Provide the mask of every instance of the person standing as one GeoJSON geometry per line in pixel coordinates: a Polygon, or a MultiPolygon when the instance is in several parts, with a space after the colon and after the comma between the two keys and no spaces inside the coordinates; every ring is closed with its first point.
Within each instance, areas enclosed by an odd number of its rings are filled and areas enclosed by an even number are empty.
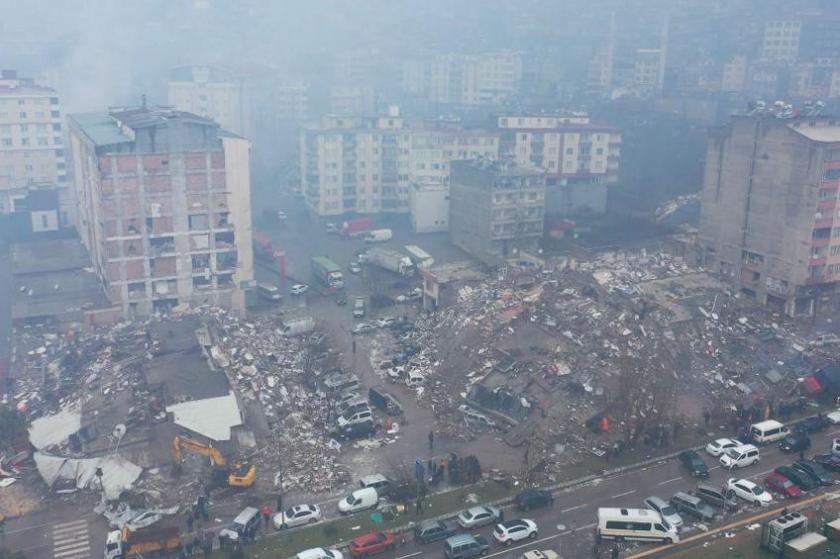
{"type": "Polygon", "coordinates": [[[430,450],[433,450],[434,444],[434,432],[430,431],[428,435],[429,447],[430,450]]]}

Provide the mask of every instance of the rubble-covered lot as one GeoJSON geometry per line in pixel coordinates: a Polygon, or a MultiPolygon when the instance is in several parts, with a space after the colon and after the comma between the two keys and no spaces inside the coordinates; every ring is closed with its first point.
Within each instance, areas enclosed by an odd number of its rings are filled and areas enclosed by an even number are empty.
{"type": "MultiPolygon", "coordinates": [[[[298,500],[338,494],[363,475],[377,472],[411,478],[415,459],[445,458],[451,450],[478,457],[484,472],[497,470],[538,483],[559,481],[573,464],[597,464],[631,446],[650,454],[663,451],[682,429],[722,427],[731,432],[769,407],[782,414],[798,404],[802,377],[837,358],[837,340],[809,323],[786,319],[735,294],[725,284],[669,255],[641,251],[608,253],[549,261],[544,268],[511,266],[495,275],[446,286],[458,293],[451,305],[429,314],[415,312],[410,304],[393,309],[394,321],[383,321],[370,333],[352,336],[347,328],[324,323],[317,305],[307,309],[320,324],[314,333],[291,337],[279,313],[242,321],[218,309],[195,309],[176,316],[85,331],[56,331],[46,326],[21,328],[15,333],[13,370],[16,378],[9,400],[34,420],[30,434],[41,479],[54,491],[100,490],[123,505],[106,512],[111,519],[131,518],[125,509],[171,512],[195,503],[207,486],[211,469],[206,456],[186,456],[179,476],[175,472],[172,444],[175,435],[191,437],[257,469],[256,483],[248,495],[253,502],[270,502],[279,492],[298,500]],[[335,434],[340,390],[324,379],[347,380],[337,372],[354,373],[362,383],[352,389],[364,398],[373,385],[382,385],[402,402],[403,414],[374,407],[375,430],[352,441],[335,434]]],[[[224,500],[231,492],[222,491],[214,498],[224,500]]]]}

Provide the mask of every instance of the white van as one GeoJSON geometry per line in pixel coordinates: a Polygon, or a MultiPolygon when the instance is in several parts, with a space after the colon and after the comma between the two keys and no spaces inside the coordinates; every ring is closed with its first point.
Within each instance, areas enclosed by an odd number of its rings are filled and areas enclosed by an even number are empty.
{"type": "Polygon", "coordinates": [[[751,444],[746,444],[736,447],[727,449],[724,454],[720,457],[720,462],[723,467],[729,469],[746,467],[759,462],[760,458],[759,448],[751,444]]]}
{"type": "Polygon", "coordinates": [[[409,371],[405,378],[405,383],[407,387],[413,388],[418,387],[423,385],[425,381],[425,377],[421,373],[414,371],[409,371]]]}
{"type": "Polygon", "coordinates": [[[354,491],[344,498],[339,501],[338,507],[340,514],[348,514],[375,508],[378,503],[378,494],[375,488],[370,487],[361,489],[354,491]]]}
{"type": "Polygon", "coordinates": [[[676,528],[661,517],[657,512],[647,509],[599,508],[597,512],[598,522],[596,530],[596,539],[612,539],[620,541],[629,540],[654,541],[665,543],[675,543],[679,542],[679,536],[676,528]]]}
{"type": "Polygon", "coordinates": [[[279,287],[266,283],[259,283],[257,286],[260,297],[265,300],[274,302],[278,302],[282,301],[282,297],[279,287]]]}
{"type": "Polygon", "coordinates": [[[761,444],[771,443],[782,439],[790,433],[790,429],[783,424],[775,420],[768,420],[753,424],[750,428],[750,434],[754,442],[761,444]]]}

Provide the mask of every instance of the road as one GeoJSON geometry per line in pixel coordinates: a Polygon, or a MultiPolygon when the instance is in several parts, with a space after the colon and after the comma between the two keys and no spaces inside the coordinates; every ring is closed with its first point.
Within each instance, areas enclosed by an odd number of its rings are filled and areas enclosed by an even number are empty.
{"type": "MultiPolygon", "coordinates": [[[[610,506],[643,508],[642,500],[654,494],[668,500],[675,492],[693,489],[698,483],[674,459],[605,478],[600,478],[557,494],[554,505],[549,508],[534,510],[524,515],[509,506],[505,510],[505,519],[527,516],[535,521],[540,529],[538,538],[523,545],[510,548],[495,547],[487,557],[518,559],[525,551],[550,549],[560,552],[563,557],[594,557],[594,531],[597,508],[610,506]]],[[[721,468],[715,459],[704,454],[711,470],[709,479],[702,482],[721,487],[729,477],[741,477],[759,481],[777,467],[792,462],[796,457],[781,452],[775,445],[761,448],[761,461],[755,465],[731,472],[721,468]]],[[[381,555],[385,559],[406,559],[412,557],[443,557],[443,544],[438,542],[427,545],[417,545],[412,541],[393,552],[381,555]]],[[[812,437],[815,452],[830,452],[831,437],[840,436],[840,430],[836,426],[826,432],[812,437]]],[[[729,513],[712,526],[728,523],[734,519],[754,514],[756,509],[743,503],[737,513],[729,513]]],[[[682,533],[683,537],[697,533],[700,529],[690,524],[682,533]]],[[[486,527],[477,531],[492,541],[492,527],[486,527]]],[[[609,550],[605,543],[600,553],[607,558],[609,550]]]]}

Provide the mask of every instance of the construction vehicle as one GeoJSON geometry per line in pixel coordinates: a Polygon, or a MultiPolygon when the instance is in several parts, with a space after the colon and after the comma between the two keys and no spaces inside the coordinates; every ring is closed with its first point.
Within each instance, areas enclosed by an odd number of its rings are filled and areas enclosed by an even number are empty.
{"type": "Polygon", "coordinates": [[[183,460],[183,452],[187,451],[204,456],[209,457],[213,468],[213,474],[212,479],[213,485],[226,485],[232,487],[250,488],[254,485],[256,477],[256,466],[243,463],[237,463],[229,465],[227,460],[217,448],[177,435],[172,440],[172,450],[176,468],[180,468],[183,460]]]}
{"type": "Polygon", "coordinates": [[[104,559],[124,559],[128,557],[140,557],[152,555],[161,555],[178,549],[181,543],[180,531],[178,525],[159,525],[155,524],[133,531],[126,527],[119,530],[110,531],[107,536],[104,555],[104,559]]]}

